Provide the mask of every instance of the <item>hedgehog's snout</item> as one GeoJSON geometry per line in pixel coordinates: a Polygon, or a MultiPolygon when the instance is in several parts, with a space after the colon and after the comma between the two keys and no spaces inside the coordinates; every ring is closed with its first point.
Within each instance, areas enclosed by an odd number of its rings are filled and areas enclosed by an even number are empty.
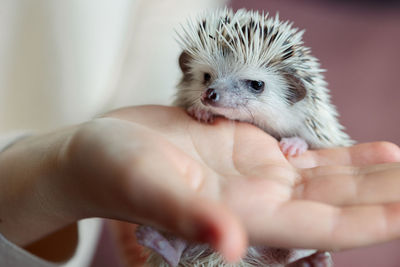
{"type": "Polygon", "coordinates": [[[209,88],[202,94],[201,98],[201,102],[206,105],[215,105],[220,99],[220,94],[213,88],[209,88]]]}

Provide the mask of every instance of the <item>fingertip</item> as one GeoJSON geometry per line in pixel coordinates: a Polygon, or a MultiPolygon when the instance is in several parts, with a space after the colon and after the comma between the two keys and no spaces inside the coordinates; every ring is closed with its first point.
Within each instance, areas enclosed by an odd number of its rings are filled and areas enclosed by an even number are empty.
{"type": "Polygon", "coordinates": [[[233,216],[227,213],[224,220],[219,220],[215,222],[215,232],[214,239],[209,242],[213,248],[217,251],[221,253],[225,260],[230,263],[234,263],[239,261],[245,256],[247,249],[247,236],[245,231],[243,227],[239,221],[233,216]]]}
{"type": "Polygon", "coordinates": [[[239,227],[238,230],[240,231],[231,231],[230,233],[226,233],[226,234],[222,239],[220,243],[220,245],[215,247],[217,251],[219,251],[223,256],[226,261],[230,263],[234,263],[238,262],[246,255],[247,249],[247,238],[244,232],[244,231],[239,230],[239,227]]]}
{"type": "Polygon", "coordinates": [[[246,254],[247,248],[247,236],[243,226],[237,218],[222,205],[214,203],[208,203],[208,205],[202,202],[206,210],[202,210],[207,212],[200,215],[201,219],[196,219],[197,223],[197,234],[195,238],[195,242],[207,243],[215,250],[219,252],[223,256],[226,261],[231,263],[238,262],[246,254]]]}
{"type": "Polygon", "coordinates": [[[389,142],[381,141],[382,142],[363,143],[348,147],[345,147],[308,151],[296,158],[290,158],[290,162],[297,167],[303,168],[307,167],[307,168],[325,165],[351,165],[362,166],[376,164],[396,162],[400,162],[400,149],[398,145],[389,142]]]}
{"type": "Polygon", "coordinates": [[[400,150],[399,146],[393,143],[382,141],[383,142],[379,142],[373,143],[373,147],[375,151],[377,151],[378,154],[382,163],[399,162],[400,162],[400,150]]]}
{"type": "Polygon", "coordinates": [[[377,142],[358,144],[350,148],[351,164],[356,165],[363,165],[376,164],[396,162],[400,162],[400,148],[396,144],[384,141],[380,141],[382,142],[377,142]]]}

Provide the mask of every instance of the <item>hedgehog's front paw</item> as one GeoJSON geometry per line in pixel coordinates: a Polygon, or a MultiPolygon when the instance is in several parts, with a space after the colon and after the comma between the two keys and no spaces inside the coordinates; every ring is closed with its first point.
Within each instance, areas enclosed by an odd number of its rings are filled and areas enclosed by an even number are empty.
{"type": "Polygon", "coordinates": [[[165,237],[159,232],[153,228],[149,226],[139,226],[136,231],[137,242],[141,245],[146,247],[152,250],[161,256],[169,265],[174,267],[178,265],[182,254],[187,245],[185,241],[177,238],[173,238],[169,240],[165,237]]]}
{"type": "Polygon", "coordinates": [[[287,267],[332,267],[333,265],[333,261],[332,261],[330,253],[326,252],[317,252],[313,254],[304,258],[302,258],[286,266],[287,267]]]}
{"type": "Polygon", "coordinates": [[[212,123],[214,120],[214,115],[209,111],[202,109],[194,107],[190,107],[187,111],[189,115],[200,121],[208,123],[212,123]]]}
{"type": "Polygon", "coordinates": [[[308,144],[302,138],[296,137],[291,137],[289,138],[282,138],[280,142],[280,147],[283,153],[287,156],[296,156],[300,155],[305,152],[308,148],[308,144]]]}

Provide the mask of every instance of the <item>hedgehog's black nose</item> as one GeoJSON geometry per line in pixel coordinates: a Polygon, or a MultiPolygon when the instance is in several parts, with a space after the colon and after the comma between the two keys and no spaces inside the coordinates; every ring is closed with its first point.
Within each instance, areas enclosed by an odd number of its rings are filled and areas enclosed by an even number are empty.
{"type": "Polygon", "coordinates": [[[217,91],[213,88],[209,88],[203,93],[202,98],[202,102],[205,104],[209,104],[213,103],[218,102],[220,97],[217,91]]]}
{"type": "Polygon", "coordinates": [[[217,102],[219,99],[219,95],[216,91],[215,89],[211,88],[209,88],[206,92],[206,98],[214,102],[217,102]]]}

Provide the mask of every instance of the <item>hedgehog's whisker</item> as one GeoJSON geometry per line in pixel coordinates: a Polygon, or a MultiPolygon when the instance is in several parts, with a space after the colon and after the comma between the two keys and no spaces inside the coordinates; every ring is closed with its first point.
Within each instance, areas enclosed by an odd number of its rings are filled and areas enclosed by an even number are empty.
{"type": "Polygon", "coordinates": [[[253,113],[246,105],[242,105],[242,106],[247,113],[248,113],[251,118],[251,121],[252,123],[255,122],[255,117],[253,113]]]}
{"type": "Polygon", "coordinates": [[[205,90],[201,89],[185,89],[185,91],[192,92],[201,92],[201,93],[205,90]]]}
{"type": "Polygon", "coordinates": [[[193,98],[195,99],[188,99],[188,107],[194,106],[198,104],[199,103],[199,99],[197,98],[193,98]]]}

